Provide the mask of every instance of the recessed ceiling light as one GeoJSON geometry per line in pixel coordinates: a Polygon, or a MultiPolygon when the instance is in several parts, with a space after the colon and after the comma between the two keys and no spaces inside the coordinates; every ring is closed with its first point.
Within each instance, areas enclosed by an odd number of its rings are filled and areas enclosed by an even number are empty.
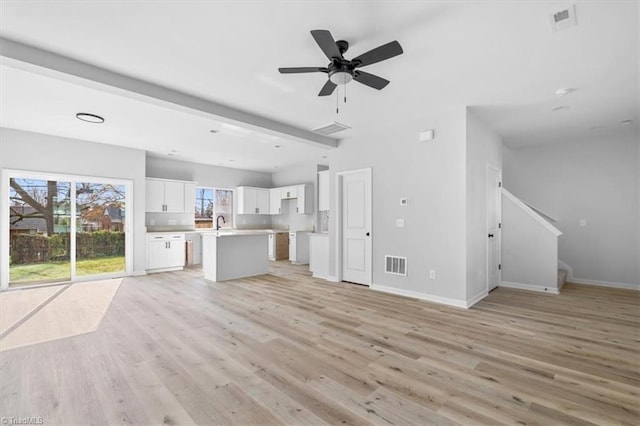
{"type": "Polygon", "coordinates": [[[626,119],[628,120],[624,120],[619,123],[624,126],[632,124],[635,121],[631,119],[626,119]]]}
{"type": "Polygon", "coordinates": [[[555,112],[557,111],[561,111],[570,109],[570,106],[566,105],[562,105],[554,107],[550,110],[555,112]]]}
{"type": "Polygon", "coordinates": [[[280,148],[282,146],[278,145],[273,146],[276,148],[280,148]]]}
{"type": "Polygon", "coordinates": [[[322,158],[325,159],[328,157],[325,155],[323,155],[322,158]]]}
{"type": "Polygon", "coordinates": [[[78,113],[77,112],[76,117],[80,120],[87,122],[99,124],[104,122],[105,121],[103,117],[94,114],[88,113],[78,113]]]}
{"type": "Polygon", "coordinates": [[[219,131],[220,130],[212,129],[211,128],[210,133],[218,133],[219,131]]]}
{"type": "Polygon", "coordinates": [[[235,162],[235,160],[233,159],[231,159],[227,161],[231,162],[235,162]]]}
{"type": "Polygon", "coordinates": [[[561,88],[559,89],[558,89],[554,92],[557,97],[562,97],[566,95],[575,91],[577,89],[571,88],[561,88]]]}

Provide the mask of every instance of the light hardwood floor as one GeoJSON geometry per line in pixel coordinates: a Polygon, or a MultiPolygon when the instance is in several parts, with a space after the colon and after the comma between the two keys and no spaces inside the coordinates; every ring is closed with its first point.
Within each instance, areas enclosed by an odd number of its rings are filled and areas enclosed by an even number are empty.
{"type": "Polygon", "coordinates": [[[442,424],[640,424],[640,301],[638,292],[566,284],[559,296],[499,288],[468,311],[373,291],[356,285],[337,284],[311,278],[305,268],[278,262],[272,265],[272,275],[218,283],[206,283],[197,269],[124,279],[96,332],[0,352],[1,396],[0,417],[42,417],[44,424],[352,424],[419,425],[442,424]]]}

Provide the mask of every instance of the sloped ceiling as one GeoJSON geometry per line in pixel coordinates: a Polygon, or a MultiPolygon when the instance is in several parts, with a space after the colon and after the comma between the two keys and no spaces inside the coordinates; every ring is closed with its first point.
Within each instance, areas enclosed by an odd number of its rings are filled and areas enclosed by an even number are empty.
{"type": "MultiPolygon", "coordinates": [[[[548,15],[571,4],[563,2],[223,2],[2,1],[0,8],[0,36],[48,51],[303,129],[309,130],[337,120],[353,128],[337,136],[346,137],[380,126],[391,126],[431,111],[454,106],[470,106],[513,147],[583,136],[596,126],[607,126],[611,132],[636,132],[639,115],[638,69],[639,57],[638,2],[575,2],[578,26],[553,34],[548,15]],[[365,70],[391,80],[391,84],[379,92],[353,82],[347,86],[347,104],[340,102],[340,113],[336,115],[336,97],[319,98],[317,94],[327,77],[323,74],[280,75],[276,68],[286,66],[326,66],[326,59],[308,32],[313,29],[327,29],[351,45],[345,57],[352,57],[386,42],[398,39],[406,53],[365,70]],[[555,97],[554,90],[565,86],[578,90],[562,98],[555,97]],[[571,108],[553,112],[553,106],[566,105],[571,108]],[[620,126],[621,120],[635,120],[631,126],[620,126]]],[[[0,125],[109,143],[122,141],[165,157],[173,149],[184,159],[265,171],[299,162],[320,162],[330,148],[300,144],[283,137],[280,149],[267,138],[235,134],[235,139],[212,142],[208,119],[90,90],[86,87],[60,87],[66,83],[3,65],[0,125]],[[107,131],[71,125],[63,120],[83,107],[105,114],[118,126],[107,131]]]]}

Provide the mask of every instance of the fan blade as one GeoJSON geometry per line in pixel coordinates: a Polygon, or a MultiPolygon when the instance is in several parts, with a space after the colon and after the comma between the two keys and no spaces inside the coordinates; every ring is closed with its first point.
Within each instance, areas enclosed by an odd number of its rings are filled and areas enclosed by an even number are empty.
{"type": "Polygon", "coordinates": [[[327,80],[327,81],[319,93],[318,96],[326,96],[331,95],[337,86],[331,80],[327,80]]]}
{"type": "Polygon", "coordinates": [[[342,58],[342,56],[331,33],[327,30],[312,30],[311,33],[316,42],[327,57],[328,59],[332,60],[332,58],[342,58]]]}
{"type": "Polygon", "coordinates": [[[292,67],[290,68],[278,68],[279,72],[284,74],[291,73],[302,73],[321,72],[325,72],[329,71],[325,68],[319,67],[292,67]]]}
{"type": "Polygon", "coordinates": [[[361,71],[356,71],[354,74],[354,79],[360,83],[378,90],[381,90],[389,84],[389,81],[375,75],[361,71]]]}
{"type": "Polygon", "coordinates": [[[393,57],[399,55],[403,53],[403,49],[397,41],[394,41],[378,47],[367,52],[353,59],[352,62],[359,62],[359,67],[367,66],[393,57]]]}

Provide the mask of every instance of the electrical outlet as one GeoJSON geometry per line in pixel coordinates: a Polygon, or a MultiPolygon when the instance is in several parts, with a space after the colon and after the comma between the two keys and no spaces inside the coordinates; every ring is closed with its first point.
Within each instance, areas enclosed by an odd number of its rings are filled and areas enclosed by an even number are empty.
{"type": "Polygon", "coordinates": [[[436,279],[436,270],[430,270],[429,273],[429,279],[434,280],[436,279]]]}
{"type": "Polygon", "coordinates": [[[396,221],[396,227],[399,228],[404,228],[405,224],[405,220],[402,218],[397,218],[396,221]]]}
{"type": "Polygon", "coordinates": [[[586,219],[580,219],[579,222],[579,226],[581,227],[585,227],[587,226],[587,222],[586,219]]]}

